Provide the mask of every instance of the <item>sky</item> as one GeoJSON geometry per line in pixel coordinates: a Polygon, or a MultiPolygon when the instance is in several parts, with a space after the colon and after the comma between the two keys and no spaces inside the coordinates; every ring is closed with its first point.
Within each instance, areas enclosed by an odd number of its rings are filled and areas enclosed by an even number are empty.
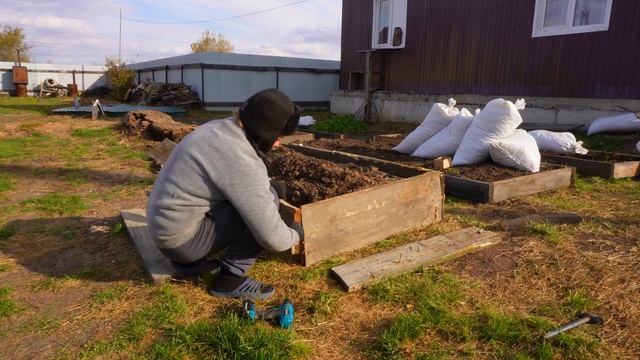
{"type": "Polygon", "coordinates": [[[86,1],[58,0],[43,1],[31,0],[1,0],[0,5],[0,26],[19,26],[25,31],[27,44],[33,46],[30,52],[32,62],[43,62],[69,64],[103,65],[107,56],[117,56],[119,45],[119,13],[122,8],[122,58],[127,64],[190,53],[190,44],[198,39],[206,29],[224,35],[233,45],[236,53],[300,57],[336,60],[340,59],[341,0],[166,0],[162,1],[142,0],[96,0],[86,1]]]}

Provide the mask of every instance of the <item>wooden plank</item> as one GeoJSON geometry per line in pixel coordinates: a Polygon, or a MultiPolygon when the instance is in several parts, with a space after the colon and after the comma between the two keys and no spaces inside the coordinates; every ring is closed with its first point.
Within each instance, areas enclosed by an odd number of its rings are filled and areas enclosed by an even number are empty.
{"type": "Polygon", "coordinates": [[[299,143],[307,141],[311,141],[315,139],[315,135],[312,133],[296,131],[293,135],[286,136],[281,139],[281,144],[299,143]]]}
{"type": "Polygon", "coordinates": [[[441,220],[444,202],[442,191],[442,174],[431,171],[414,177],[371,188],[302,206],[302,222],[305,230],[304,251],[304,263],[308,266],[341,252],[350,251],[377,242],[391,235],[430,225],[441,220]]]}
{"type": "Polygon", "coordinates": [[[551,154],[543,153],[541,159],[545,162],[567,166],[575,167],[577,173],[587,176],[597,176],[605,178],[611,178],[613,173],[613,164],[609,163],[587,159],[582,159],[569,156],[565,156],[557,154],[551,154]]]}
{"type": "Polygon", "coordinates": [[[509,179],[492,182],[492,192],[490,196],[489,203],[495,203],[508,199],[512,197],[528,195],[550,190],[558,189],[572,184],[575,170],[574,168],[562,168],[534,174],[527,175],[509,179]]]}
{"type": "Polygon", "coordinates": [[[153,279],[154,283],[159,284],[165,282],[179,273],[173,266],[170,260],[162,254],[153,241],[147,229],[146,212],[144,209],[131,209],[129,210],[122,210],[120,214],[123,220],[128,233],[136,249],[142,258],[145,265],[146,269],[153,279]]]}
{"type": "Polygon", "coordinates": [[[344,289],[349,292],[356,291],[369,284],[382,279],[416,269],[422,266],[433,265],[457,258],[465,254],[476,251],[495,244],[502,240],[497,232],[485,231],[475,227],[471,227],[401,246],[392,250],[373,255],[338,266],[331,269],[332,274],[337,277],[344,289]]]}
{"type": "Polygon", "coordinates": [[[166,162],[174,148],[178,145],[167,138],[166,138],[146,154],[155,161],[161,166],[166,162]]]}
{"type": "Polygon", "coordinates": [[[451,175],[445,174],[444,179],[444,184],[445,194],[474,201],[483,203],[490,202],[492,190],[492,184],[490,183],[469,179],[451,175]]]}
{"type": "Polygon", "coordinates": [[[552,214],[534,214],[512,219],[501,221],[501,227],[503,231],[508,231],[520,227],[526,226],[531,223],[547,222],[557,224],[579,224],[582,220],[582,216],[572,213],[556,213],[552,214]]]}
{"type": "Polygon", "coordinates": [[[372,139],[375,142],[381,143],[396,144],[400,143],[404,137],[404,135],[402,134],[383,134],[379,135],[374,135],[372,139]]]}
{"type": "Polygon", "coordinates": [[[379,159],[362,155],[353,154],[334,150],[321,149],[298,144],[290,144],[289,147],[303,154],[323,159],[341,163],[353,163],[362,166],[373,166],[383,171],[396,176],[403,177],[410,177],[433,171],[425,168],[409,166],[391,161],[379,159]]]}
{"type": "Polygon", "coordinates": [[[616,162],[614,161],[600,161],[589,159],[578,158],[567,155],[543,153],[542,156],[543,161],[558,164],[575,167],[577,173],[587,176],[597,176],[605,178],[620,178],[640,176],[640,156],[636,156],[628,154],[622,154],[594,151],[590,151],[591,154],[608,154],[619,155],[628,157],[637,158],[637,160],[616,162]]]}
{"type": "Polygon", "coordinates": [[[640,161],[629,161],[625,162],[615,163],[613,167],[612,176],[615,179],[623,178],[640,176],[640,161]]]}
{"type": "MultiPolygon", "coordinates": [[[[289,226],[294,222],[301,224],[302,222],[302,218],[301,209],[292,205],[285,201],[281,199],[280,201],[279,212],[281,217],[285,223],[289,226]]],[[[296,255],[301,254],[304,250],[303,242],[291,248],[291,254],[296,255]]]]}
{"type": "Polygon", "coordinates": [[[347,135],[340,133],[335,133],[322,131],[307,129],[300,129],[301,132],[305,132],[314,134],[316,139],[324,138],[333,139],[345,139],[347,135]]]}

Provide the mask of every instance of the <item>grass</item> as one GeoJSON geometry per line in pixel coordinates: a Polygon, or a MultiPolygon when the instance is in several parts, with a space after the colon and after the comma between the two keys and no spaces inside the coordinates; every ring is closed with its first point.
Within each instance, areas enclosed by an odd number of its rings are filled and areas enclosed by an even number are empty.
{"type": "Polygon", "coordinates": [[[550,243],[556,244],[561,241],[561,233],[557,225],[547,222],[530,222],[527,225],[528,234],[536,236],[542,236],[546,238],[550,243]]]}
{"type": "Polygon", "coordinates": [[[52,193],[36,198],[27,200],[21,203],[29,209],[32,208],[48,215],[79,215],[89,208],[89,206],[84,199],[84,197],[77,195],[68,195],[57,193],[52,193]]]}
{"type": "Polygon", "coordinates": [[[92,296],[92,300],[94,304],[103,305],[107,303],[119,300],[129,287],[125,284],[120,284],[113,287],[96,293],[92,296]]]}
{"type": "Polygon", "coordinates": [[[312,298],[307,308],[314,316],[314,320],[318,320],[323,319],[332,315],[335,313],[337,306],[337,300],[340,298],[341,294],[338,290],[333,290],[331,291],[318,291],[312,298]]]}
{"type": "Polygon", "coordinates": [[[48,135],[42,134],[38,132],[33,132],[27,136],[15,137],[0,139],[0,160],[4,159],[21,158],[27,158],[31,156],[36,152],[42,152],[45,148],[49,148],[51,144],[55,142],[54,138],[48,135]]]}
{"type": "MultiPolygon", "coordinates": [[[[520,314],[494,309],[490,304],[474,303],[471,307],[466,299],[473,285],[461,281],[454,276],[438,269],[427,269],[411,274],[407,274],[381,282],[370,287],[368,291],[369,301],[376,303],[390,303],[410,310],[397,315],[372,344],[368,354],[372,358],[378,359],[429,358],[448,358],[461,351],[468,354],[478,351],[489,351],[498,358],[507,359],[521,358],[553,359],[559,356],[570,359],[594,356],[599,346],[597,341],[583,334],[576,332],[558,337],[549,342],[542,341],[539,336],[554,327],[549,321],[541,317],[525,314],[520,314]],[[421,344],[435,342],[445,346],[433,348],[422,349],[421,344]]],[[[573,294],[564,306],[568,310],[581,304],[584,298],[573,294]]]]}
{"type": "Polygon", "coordinates": [[[40,98],[29,96],[27,97],[10,97],[2,98],[0,102],[0,115],[33,114],[37,114],[46,115],[50,114],[52,110],[58,107],[69,105],[70,100],[63,98],[40,98]]]}
{"type": "Polygon", "coordinates": [[[84,139],[102,139],[107,138],[113,136],[115,132],[112,128],[80,128],[72,130],[71,135],[74,137],[84,139]]]}
{"type": "Polygon", "coordinates": [[[11,264],[4,263],[0,263],[0,273],[6,272],[12,269],[13,269],[14,266],[11,264]]]}
{"type": "Polygon", "coordinates": [[[299,358],[309,353],[309,348],[302,343],[295,341],[294,332],[273,328],[262,323],[250,324],[233,314],[226,314],[220,320],[214,321],[202,319],[189,324],[176,326],[172,328],[165,334],[165,338],[154,344],[151,353],[153,358],[172,359],[197,358],[222,359],[294,359],[299,358]]]}
{"type": "Polygon", "coordinates": [[[584,142],[583,146],[590,150],[605,151],[610,151],[614,152],[618,151],[634,153],[629,145],[630,144],[634,144],[640,141],[640,133],[626,134],[597,134],[589,136],[580,132],[575,134],[577,139],[584,142]]]}
{"type": "Polygon", "coordinates": [[[332,257],[317,264],[311,267],[305,268],[300,271],[295,275],[296,279],[302,281],[307,282],[319,279],[323,277],[327,277],[331,268],[339,265],[345,262],[345,259],[341,257],[332,257]]]}
{"type": "Polygon", "coordinates": [[[14,189],[15,185],[14,181],[8,176],[4,174],[0,174],[0,193],[3,192],[9,191],[13,189],[14,189]]]}
{"type": "Polygon", "coordinates": [[[13,291],[13,289],[4,285],[3,287],[0,287],[0,319],[7,317],[16,313],[18,313],[22,310],[11,298],[10,300],[10,296],[13,291]]]}
{"type": "Polygon", "coordinates": [[[367,131],[367,126],[361,121],[357,119],[351,115],[334,115],[325,120],[319,121],[311,127],[315,130],[322,131],[340,133],[361,133],[367,131]]]}

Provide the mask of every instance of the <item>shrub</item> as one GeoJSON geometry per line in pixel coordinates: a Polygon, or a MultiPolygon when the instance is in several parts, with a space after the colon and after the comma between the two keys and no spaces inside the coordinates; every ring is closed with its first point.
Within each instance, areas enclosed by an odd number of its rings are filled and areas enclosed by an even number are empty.
{"type": "Polygon", "coordinates": [[[112,90],[111,95],[112,98],[119,101],[123,100],[127,92],[131,87],[135,78],[135,72],[131,69],[125,68],[125,63],[116,58],[111,57],[107,57],[105,65],[107,77],[112,90]]]}

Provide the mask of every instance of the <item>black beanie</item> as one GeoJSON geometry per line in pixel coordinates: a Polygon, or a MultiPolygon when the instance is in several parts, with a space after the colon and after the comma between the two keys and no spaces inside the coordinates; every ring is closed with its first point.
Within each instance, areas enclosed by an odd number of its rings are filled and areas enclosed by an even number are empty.
{"type": "Polygon", "coordinates": [[[291,102],[287,95],[276,89],[267,89],[259,92],[250,97],[239,110],[239,116],[243,124],[248,139],[259,152],[266,153],[270,151],[277,138],[282,135],[289,135],[294,133],[299,121],[299,110],[297,106],[291,102]]]}

